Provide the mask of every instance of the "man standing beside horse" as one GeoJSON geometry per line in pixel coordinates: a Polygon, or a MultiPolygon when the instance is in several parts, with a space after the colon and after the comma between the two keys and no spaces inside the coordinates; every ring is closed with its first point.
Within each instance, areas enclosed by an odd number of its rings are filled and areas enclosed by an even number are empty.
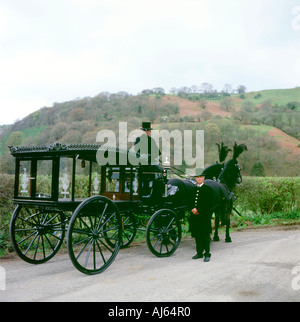
{"type": "Polygon", "coordinates": [[[211,217],[212,217],[214,203],[215,199],[214,194],[211,188],[207,186],[204,182],[205,178],[205,174],[202,173],[201,169],[196,169],[195,180],[196,178],[196,185],[191,196],[190,205],[191,212],[190,221],[190,230],[192,235],[195,239],[197,252],[193,259],[203,258],[204,254],[204,261],[209,262],[211,257],[210,250],[211,217]]]}

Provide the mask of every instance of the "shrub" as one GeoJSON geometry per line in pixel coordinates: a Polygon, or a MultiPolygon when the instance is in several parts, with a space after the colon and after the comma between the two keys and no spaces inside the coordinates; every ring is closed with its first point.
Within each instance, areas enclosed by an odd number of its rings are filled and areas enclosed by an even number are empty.
{"type": "Polygon", "coordinates": [[[12,214],[15,207],[12,201],[13,196],[14,176],[5,174],[0,174],[0,183],[1,181],[0,190],[0,254],[7,249],[10,248],[9,227],[10,219],[12,214]]]}
{"type": "Polygon", "coordinates": [[[256,176],[263,177],[265,175],[264,172],[264,168],[263,164],[259,161],[258,161],[256,162],[255,162],[251,170],[251,176],[256,176]]]}
{"type": "Polygon", "coordinates": [[[300,209],[300,178],[290,178],[268,177],[264,178],[252,177],[245,177],[241,185],[236,188],[235,194],[237,198],[234,205],[237,206],[243,211],[251,211],[256,214],[258,213],[262,215],[277,212],[284,212],[289,213],[300,209]]]}

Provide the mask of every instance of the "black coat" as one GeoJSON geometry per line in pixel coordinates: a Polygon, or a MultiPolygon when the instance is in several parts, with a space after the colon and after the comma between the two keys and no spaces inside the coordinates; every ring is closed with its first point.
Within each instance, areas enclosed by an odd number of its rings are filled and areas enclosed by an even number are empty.
{"type": "Polygon", "coordinates": [[[135,148],[135,150],[140,153],[144,153],[148,154],[148,163],[150,166],[151,162],[152,161],[155,161],[161,154],[161,152],[158,147],[155,141],[152,137],[147,135],[148,134],[144,134],[141,136],[136,138],[134,145],[137,146],[139,144],[140,149],[137,150],[136,146],[135,148]],[[152,160],[151,160],[151,156],[152,156],[152,160]]]}
{"type": "Polygon", "coordinates": [[[190,219],[190,231],[195,238],[198,234],[205,233],[211,233],[211,218],[213,210],[213,207],[215,203],[215,198],[213,190],[204,183],[201,187],[197,186],[193,189],[190,200],[189,205],[190,210],[196,208],[200,214],[195,215],[191,212],[190,219]]]}

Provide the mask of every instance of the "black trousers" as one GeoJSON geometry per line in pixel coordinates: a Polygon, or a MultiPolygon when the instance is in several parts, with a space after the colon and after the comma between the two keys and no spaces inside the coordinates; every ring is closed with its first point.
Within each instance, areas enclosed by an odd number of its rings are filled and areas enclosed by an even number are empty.
{"type": "Polygon", "coordinates": [[[205,252],[204,255],[206,257],[211,257],[210,250],[210,233],[202,232],[204,233],[198,234],[195,236],[196,248],[197,254],[200,255],[202,255],[204,251],[205,252]]]}

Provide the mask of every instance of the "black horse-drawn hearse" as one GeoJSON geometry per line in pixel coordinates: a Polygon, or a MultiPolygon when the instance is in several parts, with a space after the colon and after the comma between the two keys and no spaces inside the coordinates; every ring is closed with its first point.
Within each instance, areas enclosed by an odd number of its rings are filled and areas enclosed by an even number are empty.
{"type": "MultiPolygon", "coordinates": [[[[174,253],[181,241],[181,222],[188,207],[189,192],[195,184],[190,180],[168,179],[168,168],[138,165],[132,166],[130,162],[101,165],[97,160],[97,153],[102,147],[98,145],[64,145],[57,143],[50,146],[28,147],[9,147],[12,155],[16,158],[14,197],[16,207],[11,219],[10,228],[11,243],[19,257],[29,263],[38,264],[48,261],[57,253],[66,235],[68,253],[73,264],[80,271],[86,274],[96,274],[105,270],[114,260],[120,248],[128,246],[133,240],[139,225],[139,218],[143,217],[147,221],[146,238],[150,252],[159,257],[166,257],[174,253]]],[[[216,211],[228,218],[228,226],[232,203],[228,188],[232,186],[227,181],[227,186],[213,180],[206,180],[216,193],[216,211]]],[[[226,162],[223,172],[223,178],[228,178],[233,185],[241,181],[240,170],[235,159],[226,162]]],[[[116,154],[116,160],[120,160],[120,153],[127,161],[132,152],[115,148],[110,151],[116,154]]]]}

